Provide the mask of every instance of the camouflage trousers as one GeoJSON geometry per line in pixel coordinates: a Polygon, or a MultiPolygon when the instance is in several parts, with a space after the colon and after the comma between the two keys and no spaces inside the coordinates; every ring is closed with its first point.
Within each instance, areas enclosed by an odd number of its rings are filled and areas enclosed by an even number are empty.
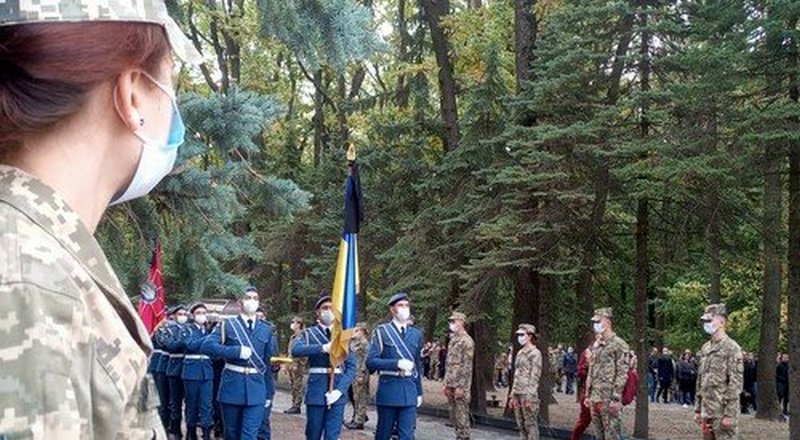
{"type": "Polygon", "coordinates": [[[624,440],[621,418],[622,418],[622,408],[615,414],[611,414],[608,402],[592,402],[592,422],[597,440],[624,440]]]}
{"type": "Polygon", "coordinates": [[[450,420],[454,427],[455,431],[456,440],[469,440],[471,433],[469,407],[470,397],[466,395],[458,399],[454,397],[448,399],[450,415],[450,420]]]}
{"type": "Polygon", "coordinates": [[[721,418],[708,418],[703,421],[701,428],[703,433],[703,440],[738,440],[738,424],[736,419],[734,419],[732,424],[731,429],[726,430],[721,427],[721,418]]]}
{"type": "Polygon", "coordinates": [[[361,376],[356,378],[353,383],[353,395],[354,413],[353,420],[357,423],[362,424],[366,422],[367,414],[367,408],[369,400],[369,376],[361,376]]]}
{"type": "Polygon", "coordinates": [[[520,440],[539,440],[539,427],[538,423],[539,409],[539,402],[535,401],[530,406],[525,406],[522,399],[516,396],[513,398],[515,402],[514,412],[520,435],[520,440]]]}
{"type": "Polygon", "coordinates": [[[289,371],[292,400],[292,406],[298,408],[302,406],[305,386],[305,381],[306,375],[304,369],[295,367],[291,367],[289,371]]]}

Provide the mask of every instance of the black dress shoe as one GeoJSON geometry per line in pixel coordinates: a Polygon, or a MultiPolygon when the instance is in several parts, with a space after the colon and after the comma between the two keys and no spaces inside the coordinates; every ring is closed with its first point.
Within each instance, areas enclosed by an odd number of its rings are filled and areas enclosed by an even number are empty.
{"type": "Polygon", "coordinates": [[[300,408],[295,406],[293,406],[283,412],[286,414],[300,414],[301,412],[300,408]]]}
{"type": "Polygon", "coordinates": [[[357,423],[353,421],[347,422],[344,426],[351,430],[364,430],[364,424],[362,423],[357,423]]]}

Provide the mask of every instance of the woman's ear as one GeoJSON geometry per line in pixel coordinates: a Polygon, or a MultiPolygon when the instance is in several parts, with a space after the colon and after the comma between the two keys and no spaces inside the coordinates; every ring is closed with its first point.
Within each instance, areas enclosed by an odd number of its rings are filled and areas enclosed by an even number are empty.
{"type": "Polygon", "coordinates": [[[121,120],[129,130],[134,131],[138,130],[145,122],[138,107],[140,102],[138,95],[141,89],[143,77],[141,73],[132,69],[126,69],[114,80],[113,97],[115,108],[121,120]]]}

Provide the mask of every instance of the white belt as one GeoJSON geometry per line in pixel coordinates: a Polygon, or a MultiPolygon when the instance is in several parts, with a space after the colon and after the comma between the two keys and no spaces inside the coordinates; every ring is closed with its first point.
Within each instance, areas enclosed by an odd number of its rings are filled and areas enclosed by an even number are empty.
{"type": "Polygon", "coordinates": [[[185,354],[185,359],[210,359],[207,355],[199,354],[187,354],[186,356],[185,354]]]}
{"type": "Polygon", "coordinates": [[[153,355],[154,354],[168,355],[168,353],[166,351],[158,349],[154,349],[153,351],[153,355]]]}
{"type": "Polygon", "coordinates": [[[241,374],[259,374],[259,371],[255,368],[248,367],[244,367],[227,363],[226,363],[224,368],[241,374]]]}
{"type": "MultiPolygon", "coordinates": [[[[331,372],[331,368],[318,367],[316,368],[309,368],[308,372],[311,374],[330,374],[331,372]]],[[[335,368],[333,371],[334,374],[342,374],[342,372],[340,368],[335,368]]]]}
{"type": "Polygon", "coordinates": [[[182,354],[169,354],[169,357],[172,358],[182,358],[186,355],[182,354]]]}
{"type": "Polygon", "coordinates": [[[402,371],[380,371],[378,372],[380,376],[387,376],[406,377],[410,377],[414,374],[412,373],[407,373],[401,370],[402,371]]]}

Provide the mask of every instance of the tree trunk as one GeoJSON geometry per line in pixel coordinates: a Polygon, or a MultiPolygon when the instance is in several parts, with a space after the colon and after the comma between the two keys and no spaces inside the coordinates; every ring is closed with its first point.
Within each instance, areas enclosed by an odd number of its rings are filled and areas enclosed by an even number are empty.
{"type": "Polygon", "coordinates": [[[472,326],[474,342],[474,352],[471,394],[470,410],[475,413],[482,414],[487,414],[486,395],[487,390],[492,384],[491,376],[494,369],[494,363],[492,349],[492,345],[495,339],[491,327],[484,318],[475,322],[472,326]]]}
{"type": "MultiPolygon", "coordinates": [[[[646,379],[648,372],[648,356],[649,350],[647,338],[647,306],[649,275],[648,253],[649,219],[649,203],[647,197],[641,197],[638,202],[637,213],[636,238],[635,321],[635,326],[637,354],[637,370],[641,379],[637,395],[634,426],[634,437],[643,438],[648,438],[649,430],[649,400],[647,394],[646,379]]],[[[651,70],[650,49],[652,35],[648,27],[648,13],[649,0],[642,0],[643,11],[640,15],[640,27],[642,31],[639,55],[641,87],[641,93],[646,96],[642,99],[640,122],[640,135],[643,141],[649,137],[649,105],[646,95],[650,90],[650,74],[651,70]]]]}
{"type": "MultiPolygon", "coordinates": [[[[323,148],[325,132],[325,125],[323,109],[324,97],[320,88],[316,86],[314,96],[314,113],[312,120],[314,130],[313,143],[314,147],[313,156],[313,162],[315,169],[319,165],[323,148]]],[[[314,74],[314,83],[318,85],[322,84],[322,70],[317,70],[314,74]]]]}
{"type": "Polygon", "coordinates": [[[764,192],[763,246],[764,258],[762,307],[759,346],[758,379],[759,391],[757,395],[757,418],[766,419],[777,419],[781,413],[777,398],[775,377],[776,361],[775,354],[778,348],[780,316],[780,303],[782,270],[781,253],[782,193],[781,170],[782,148],[769,144],[765,149],[764,192]]]}
{"type": "MultiPolygon", "coordinates": [[[[708,216],[707,249],[709,260],[709,299],[711,303],[717,303],[721,302],[721,269],[720,246],[719,192],[715,180],[708,183],[708,216]]],[[[710,137],[709,143],[712,155],[716,153],[716,147],[718,136],[717,115],[716,106],[711,107],[715,109],[710,117],[709,125],[710,137]]]]}
{"type": "Polygon", "coordinates": [[[534,303],[537,309],[536,314],[537,318],[534,324],[537,330],[538,336],[537,346],[542,354],[542,373],[539,385],[539,397],[540,403],[539,420],[545,426],[549,426],[549,405],[556,403],[553,393],[554,381],[554,374],[557,372],[552,371],[549,359],[550,333],[550,300],[555,293],[556,282],[552,275],[538,274],[541,279],[539,291],[537,293],[538,298],[534,303]]]}
{"type": "Polygon", "coordinates": [[[456,97],[456,84],[454,74],[453,64],[449,57],[450,49],[450,44],[447,36],[442,28],[441,21],[450,11],[450,0],[419,0],[424,11],[424,15],[430,29],[433,48],[437,60],[440,103],[440,110],[445,132],[443,139],[447,151],[453,151],[459,146],[460,134],[456,97]]]}
{"type": "MultiPolygon", "coordinates": [[[[789,228],[788,261],[789,272],[788,285],[788,316],[800,317],[800,142],[793,140],[789,146],[789,228]]],[[[800,439],[800,417],[797,409],[800,396],[800,319],[789,319],[788,353],[790,353],[789,368],[789,401],[795,403],[789,422],[789,438],[800,439]]],[[[800,92],[796,72],[800,62],[798,55],[798,43],[797,39],[792,39],[790,49],[790,66],[793,70],[789,76],[790,80],[789,98],[797,105],[800,100],[800,92]]],[[[790,28],[794,29],[798,25],[796,16],[790,23],[790,28]]],[[[794,117],[790,120],[796,131],[798,124],[798,119],[794,117]]]]}
{"type": "MultiPolygon", "coordinates": [[[[514,0],[515,22],[515,68],[516,90],[517,96],[526,90],[533,77],[532,63],[534,58],[534,49],[537,37],[538,28],[534,12],[535,0],[514,0]]],[[[536,121],[531,111],[525,110],[519,116],[521,125],[526,126],[532,126],[536,121]]]]}
{"type": "MultiPolygon", "coordinates": [[[[519,268],[513,276],[514,293],[511,335],[505,335],[510,339],[510,343],[513,348],[512,355],[511,373],[509,380],[508,395],[506,401],[508,403],[510,396],[510,391],[513,385],[513,366],[516,358],[516,354],[519,348],[514,333],[520,324],[525,323],[533,323],[536,319],[538,311],[538,306],[537,302],[540,285],[539,273],[528,268],[519,268]]],[[[505,417],[514,417],[513,409],[512,411],[506,403],[504,414],[505,417]]],[[[543,350],[543,363],[545,360],[545,354],[543,350]]]]}

